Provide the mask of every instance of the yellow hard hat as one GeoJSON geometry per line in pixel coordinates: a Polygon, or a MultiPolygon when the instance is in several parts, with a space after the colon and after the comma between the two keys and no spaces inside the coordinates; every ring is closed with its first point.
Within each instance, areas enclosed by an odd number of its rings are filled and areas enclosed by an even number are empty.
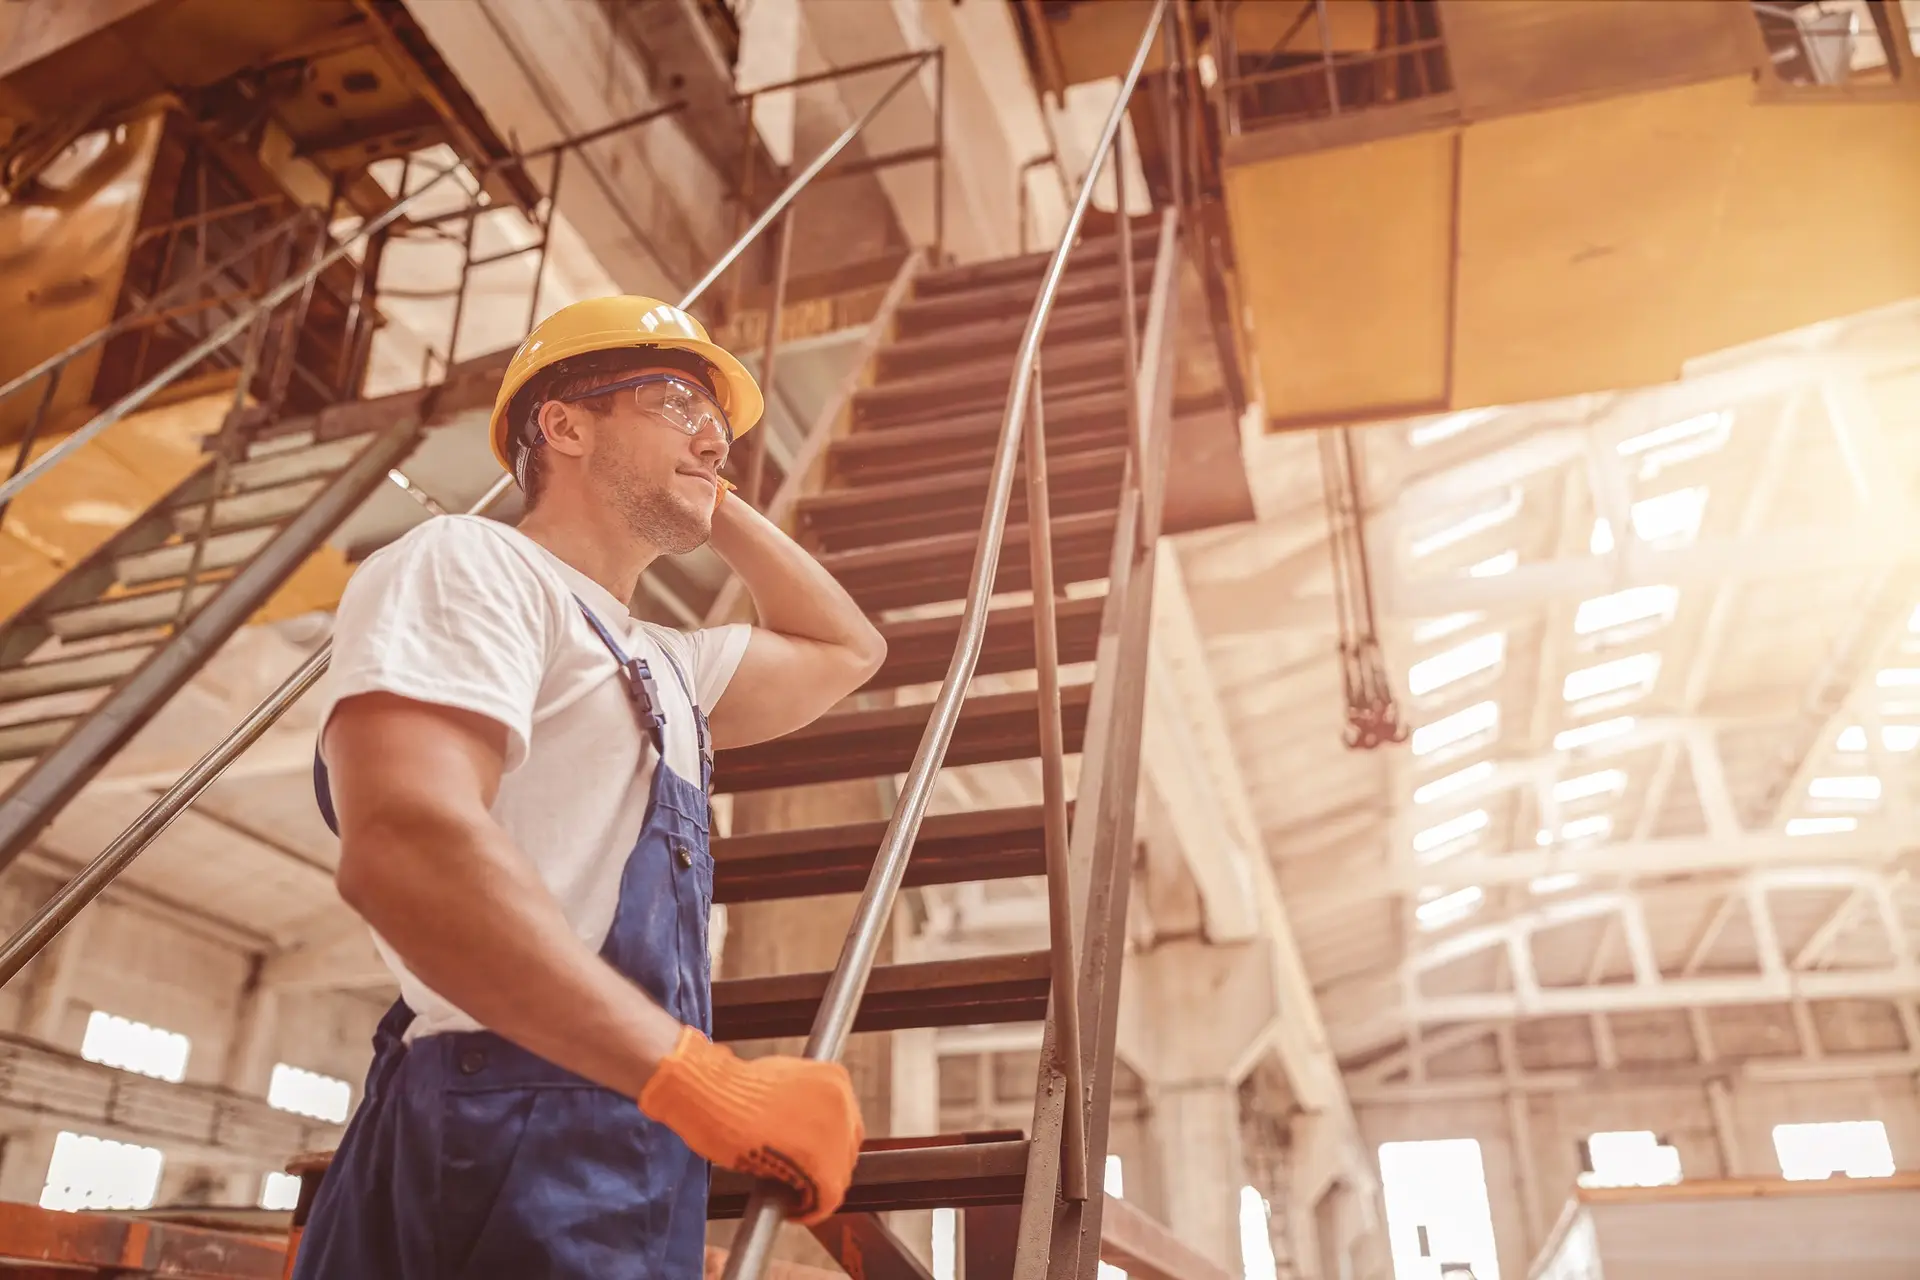
{"type": "Polygon", "coordinates": [[[515,352],[496,397],[490,424],[492,450],[503,468],[514,469],[508,448],[512,426],[509,410],[514,398],[538,372],[560,361],[593,352],[640,348],[690,352],[709,363],[715,371],[715,390],[736,439],[759,422],[764,410],[763,395],[752,375],[738,359],[712,341],[704,327],[684,310],[657,299],[630,294],[579,301],[562,308],[536,326],[515,352]]]}

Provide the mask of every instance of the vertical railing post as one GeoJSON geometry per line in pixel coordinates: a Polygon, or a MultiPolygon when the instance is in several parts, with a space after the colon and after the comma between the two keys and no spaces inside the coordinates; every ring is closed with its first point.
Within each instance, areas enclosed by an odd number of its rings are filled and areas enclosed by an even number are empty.
{"type": "Polygon", "coordinates": [[[1121,280],[1122,320],[1126,384],[1129,389],[1126,406],[1128,430],[1128,447],[1133,456],[1135,475],[1143,475],[1147,459],[1142,421],[1136,398],[1131,392],[1138,382],[1139,360],[1137,325],[1137,308],[1130,222],[1127,212],[1127,191],[1124,140],[1127,132],[1124,125],[1116,135],[1109,159],[1113,166],[1116,197],[1116,227],[1121,280]]]}
{"type": "MultiPolygon", "coordinates": [[[[771,406],[783,313],[790,271],[795,214],[790,211],[782,216],[777,232],[774,289],[770,305],[766,313],[766,325],[760,364],[760,382],[764,397],[771,406]]],[[[767,449],[764,434],[752,438],[742,485],[750,504],[758,506],[761,499],[767,449]]]]}
{"type": "Polygon", "coordinates": [[[1026,497],[1030,572],[1035,645],[1050,940],[1051,1005],[1057,1033],[1053,1042],[1068,1089],[1063,1131],[1062,1193],[1068,1201],[1083,1201],[1088,1195],[1084,1070],[1082,1057],[1078,981],[1078,950],[1074,932],[1069,860],[1069,836],[1064,774],[1064,737],[1058,669],[1059,662],[1042,385],[1041,359],[1035,353],[1031,390],[1031,418],[1025,443],[1026,497]]]}
{"type": "Polygon", "coordinates": [[[549,177],[547,211],[541,227],[541,239],[538,249],[530,296],[526,329],[531,333],[539,318],[539,300],[558,211],[558,200],[563,172],[562,161],[567,149],[558,147],[553,153],[549,177]]]}
{"type": "Polygon", "coordinates": [[[1340,114],[1338,79],[1334,62],[1330,28],[1324,0],[1313,0],[1321,49],[1321,59],[1329,102],[1329,113],[1335,116],[1340,114]]]}
{"type": "Polygon", "coordinates": [[[445,368],[450,371],[457,359],[458,341],[463,321],[473,257],[473,250],[478,220],[484,209],[476,203],[468,207],[464,220],[464,231],[462,239],[462,261],[456,292],[454,309],[445,354],[445,368]]]}
{"type": "Polygon", "coordinates": [[[946,259],[944,247],[945,219],[945,176],[946,164],[945,141],[946,91],[945,48],[942,44],[935,50],[935,147],[933,191],[934,210],[933,261],[937,267],[945,265],[946,259]]]}

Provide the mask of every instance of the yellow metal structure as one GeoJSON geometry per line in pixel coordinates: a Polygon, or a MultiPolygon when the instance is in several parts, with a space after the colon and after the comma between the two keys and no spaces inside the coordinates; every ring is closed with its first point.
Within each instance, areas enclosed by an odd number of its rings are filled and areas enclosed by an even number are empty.
{"type": "MultiPolygon", "coordinates": [[[[1920,86],[1899,75],[1809,86],[1783,84],[1749,5],[1685,0],[1654,6],[1520,0],[1447,0],[1439,5],[1449,76],[1423,95],[1379,98],[1250,127],[1224,140],[1224,185],[1247,336],[1271,427],[1289,429],[1541,399],[1671,380],[1697,355],[1920,293],[1920,86]]],[[[1904,49],[1891,62],[1914,66],[1904,49]]]]}

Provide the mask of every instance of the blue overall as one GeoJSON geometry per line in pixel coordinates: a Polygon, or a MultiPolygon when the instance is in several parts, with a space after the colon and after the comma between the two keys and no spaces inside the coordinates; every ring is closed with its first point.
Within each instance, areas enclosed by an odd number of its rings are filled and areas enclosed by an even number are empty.
{"type": "MultiPolygon", "coordinates": [[[[449,1032],[403,1041],[414,1012],[397,1001],[379,1024],[363,1097],[313,1203],[293,1276],[297,1280],[682,1280],[702,1274],[709,1167],[673,1132],[643,1115],[637,1105],[488,1032],[449,1032]]],[[[707,827],[711,759],[706,722],[684,672],[668,657],[693,709],[703,768],[699,787],[669,768],[657,691],[646,663],[628,657],[607,627],[581,602],[582,614],[621,667],[640,728],[652,738],[658,756],[644,823],[622,872],[617,908],[601,956],[682,1022],[711,1031],[710,961],[706,944],[713,878],[707,827]]],[[[316,758],[316,790],[324,817],[337,830],[324,765],[316,758]]]]}

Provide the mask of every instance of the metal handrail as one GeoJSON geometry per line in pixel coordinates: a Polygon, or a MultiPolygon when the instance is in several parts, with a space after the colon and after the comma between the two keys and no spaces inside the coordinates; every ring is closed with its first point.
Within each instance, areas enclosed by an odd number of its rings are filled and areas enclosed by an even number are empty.
{"type": "MultiPolygon", "coordinates": [[[[73,879],[52,895],[0,948],[0,986],[11,980],[239,757],[316,684],[329,665],[332,645],[330,639],[255,707],[227,737],[199,759],[73,879]]],[[[826,164],[841,153],[903,86],[935,55],[928,50],[792,181],[681,301],[679,307],[689,309],[789,205],[826,164]]],[[[466,512],[480,515],[496,505],[513,485],[512,476],[502,475],[466,512]]]]}
{"type": "MultiPolygon", "coordinates": [[[[821,1000],[805,1050],[810,1059],[837,1059],[851,1030],[916,839],[983,647],[988,613],[1007,523],[1029,397],[1034,393],[1040,348],[1066,264],[1104,166],[1114,158],[1122,122],[1167,8],[1167,0],[1156,1],[1037,294],[1017,352],[956,647],[878,851],[849,935],[821,1000]]],[[[1086,1102],[1078,1042],[1078,989],[1070,913],[1063,910],[1068,890],[1064,847],[1054,839],[1051,818],[1047,840],[1054,1014],[1062,1040],[1070,1027],[1076,1039],[1063,1065],[1069,1084],[1065,1156],[1069,1170],[1077,1158],[1085,1182],[1085,1136],[1070,1136],[1083,1125],[1086,1102]]],[[[786,1204],[777,1188],[763,1183],[750,1197],[723,1271],[724,1280],[757,1280],[769,1261],[786,1204]]],[[[1030,538],[1045,544],[1050,532],[1029,511],[1030,538]]],[[[1050,614],[1054,601],[1035,592],[1035,612],[1050,614]]]]}

